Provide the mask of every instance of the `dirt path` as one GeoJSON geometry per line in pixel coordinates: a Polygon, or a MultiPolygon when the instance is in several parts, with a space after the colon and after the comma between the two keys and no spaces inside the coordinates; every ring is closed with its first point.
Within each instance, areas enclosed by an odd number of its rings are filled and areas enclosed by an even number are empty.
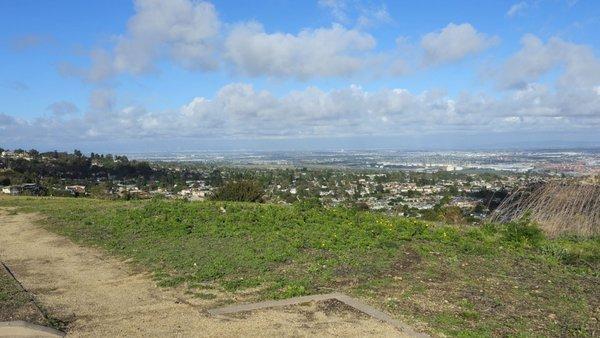
{"type": "Polygon", "coordinates": [[[69,321],[68,336],[203,336],[341,336],[401,336],[400,332],[393,327],[362,314],[349,311],[330,311],[314,305],[299,306],[295,308],[263,310],[228,319],[211,317],[206,310],[215,306],[219,299],[205,300],[194,298],[178,290],[158,288],[147,273],[133,270],[130,265],[106,254],[97,249],[79,246],[34,224],[38,216],[31,214],[12,215],[6,210],[0,210],[0,260],[5,262],[20,281],[54,317],[69,321]]]}

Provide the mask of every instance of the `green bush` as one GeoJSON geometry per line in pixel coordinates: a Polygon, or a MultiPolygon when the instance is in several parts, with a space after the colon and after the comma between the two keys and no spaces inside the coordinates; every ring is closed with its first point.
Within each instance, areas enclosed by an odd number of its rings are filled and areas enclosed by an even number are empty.
{"type": "Polygon", "coordinates": [[[544,239],[544,236],[542,231],[536,224],[531,222],[528,216],[525,216],[519,220],[505,224],[502,230],[502,237],[504,241],[520,246],[533,247],[538,247],[544,239]]]}
{"type": "Polygon", "coordinates": [[[600,267],[600,238],[587,240],[569,239],[561,239],[551,242],[546,243],[540,247],[540,250],[544,255],[552,257],[562,263],[573,266],[578,266],[594,268],[600,267]]]}
{"type": "Polygon", "coordinates": [[[296,210],[301,211],[308,211],[316,209],[319,210],[323,208],[323,204],[321,202],[318,198],[310,198],[295,202],[293,205],[296,210]]]}
{"type": "Polygon", "coordinates": [[[263,202],[264,190],[258,182],[254,181],[231,181],[233,182],[228,182],[216,190],[212,197],[213,200],[244,202],[263,202]]]}

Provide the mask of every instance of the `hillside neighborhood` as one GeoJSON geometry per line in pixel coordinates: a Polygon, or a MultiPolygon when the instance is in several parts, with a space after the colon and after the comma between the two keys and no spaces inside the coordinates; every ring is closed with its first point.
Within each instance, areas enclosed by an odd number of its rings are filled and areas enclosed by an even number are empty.
{"type": "Polygon", "coordinates": [[[442,167],[438,171],[428,172],[410,171],[395,169],[345,169],[294,167],[248,167],[222,164],[179,162],[149,162],[130,160],[125,156],[91,154],[87,156],[76,150],[72,153],[47,152],[41,153],[35,150],[3,150],[0,159],[0,180],[2,194],[11,195],[28,195],[92,197],[115,199],[144,199],[157,197],[174,199],[199,200],[210,199],[225,182],[247,180],[258,182],[263,190],[263,201],[281,204],[290,204],[307,200],[314,200],[323,205],[332,207],[341,206],[355,207],[404,216],[436,218],[444,213],[463,221],[483,219],[510,192],[538,181],[552,179],[552,175],[537,172],[483,171],[475,172],[448,170],[442,167]]]}

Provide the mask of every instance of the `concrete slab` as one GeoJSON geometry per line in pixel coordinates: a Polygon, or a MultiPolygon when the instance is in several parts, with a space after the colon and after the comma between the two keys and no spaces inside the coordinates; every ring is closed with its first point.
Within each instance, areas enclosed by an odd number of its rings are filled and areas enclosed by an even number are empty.
{"type": "Polygon", "coordinates": [[[11,321],[9,322],[0,322],[0,337],[64,337],[65,333],[59,331],[52,328],[29,323],[24,321],[11,321]]]}
{"type": "Polygon", "coordinates": [[[330,293],[328,294],[322,294],[297,297],[274,301],[267,301],[255,303],[233,305],[207,310],[210,314],[217,317],[221,317],[229,314],[275,307],[281,307],[300,304],[310,302],[316,302],[334,299],[339,301],[359,311],[385,323],[392,325],[405,335],[411,337],[429,337],[428,335],[414,331],[411,327],[393,318],[387,314],[368,305],[356,299],[341,293],[330,293]]]}

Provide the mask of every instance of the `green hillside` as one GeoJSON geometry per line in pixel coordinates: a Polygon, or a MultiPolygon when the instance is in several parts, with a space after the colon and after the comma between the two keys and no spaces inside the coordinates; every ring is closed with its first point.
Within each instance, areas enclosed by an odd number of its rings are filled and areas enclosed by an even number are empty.
{"type": "Polygon", "coordinates": [[[546,239],[536,227],[525,222],[477,227],[458,227],[427,223],[422,221],[340,208],[327,209],[308,203],[287,206],[230,202],[193,202],[158,200],[126,201],[62,198],[0,198],[0,207],[18,207],[16,212],[39,212],[46,216],[44,226],[77,242],[101,247],[153,272],[158,283],[166,287],[183,285],[200,297],[209,297],[208,287],[234,293],[245,289],[253,299],[285,298],[299,295],[337,291],[353,294],[429,332],[453,335],[592,335],[600,333],[600,238],[581,239],[573,238],[546,239]]]}

